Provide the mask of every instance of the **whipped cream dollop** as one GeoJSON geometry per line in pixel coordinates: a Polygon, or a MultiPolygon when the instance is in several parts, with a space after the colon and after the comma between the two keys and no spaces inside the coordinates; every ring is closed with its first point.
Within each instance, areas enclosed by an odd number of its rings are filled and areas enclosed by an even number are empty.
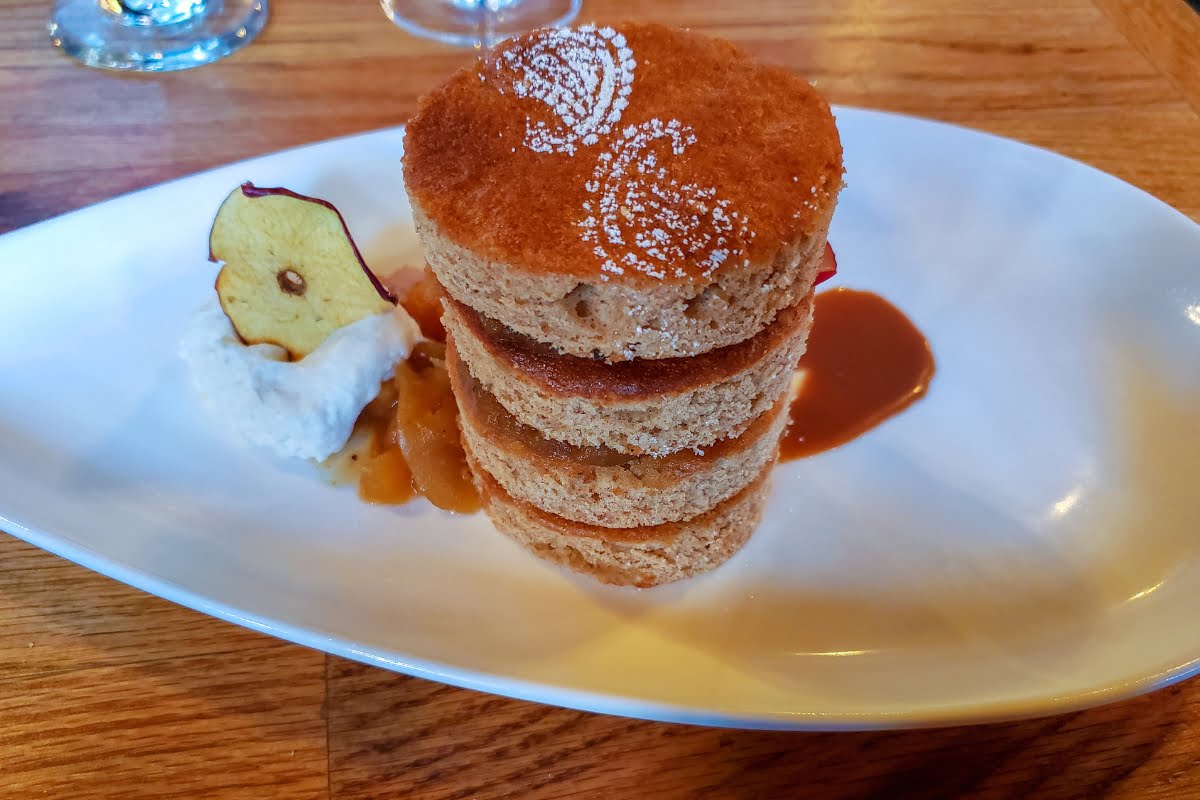
{"type": "Polygon", "coordinates": [[[291,362],[285,349],[270,344],[247,345],[241,340],[215,298],[195,315],[184,334],[179,351],[206,406],[238,436],[254,444],[268,447],[281,456],[324,460],[347,443],[360,412],[378,394],[381,382],[391,375],[397,362],[407,357],[421,336],[418,326],[402,307],[357,321],[333,332],[318,348],[299,361],[291,362]]]}

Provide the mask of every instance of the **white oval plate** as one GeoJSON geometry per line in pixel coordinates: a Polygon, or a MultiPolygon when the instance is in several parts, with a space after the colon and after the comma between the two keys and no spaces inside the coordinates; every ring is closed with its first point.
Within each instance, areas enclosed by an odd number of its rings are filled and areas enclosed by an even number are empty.
{"type": "Polygon", "coordinates": [[[840,450],[778,467],[767,519],[743,551],[715,574],[640,593],[597,585],[536,560],[495,532],[483,516],[453,517],[420,502],[397,510],[367,507],[350,490],[327,487],[313,469],[241,447],[201,411],[174,351],[186,318],[208,297],[216,269],[205,260],[207,228],[220,201],[239,181],[286,186],[336,203],[377,271],[420,262],[402,189],[400,128],[332,141],[225,167],[111,201],[0,237],[0,528],[114,578],[207,613],[332,653],[443,682],[549,703],[636,717],[733,726],[820,729],[910,726],[992,720],[1082,708],[1162,686],[1200,669],[1200,468],[1200,227],[1142,191],[1061,156],[969,130],[881,113],[841,109],[848,177],[832,232],[844,284],[877,291],[904,309],[929,336],[939,369],[926,399],[840,450]]]}

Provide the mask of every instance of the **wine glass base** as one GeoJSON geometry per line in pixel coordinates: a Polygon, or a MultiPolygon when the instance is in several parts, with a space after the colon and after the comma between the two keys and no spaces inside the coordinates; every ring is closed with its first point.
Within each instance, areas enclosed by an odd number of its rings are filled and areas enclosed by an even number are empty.
{"type": "Polygon", "coordinates": [[[437,3],[426,0],[380,0],[384,12],[393,23],[412,34],[458,46],[488,47],[503,39],[538,28],[565,25],[579,13],[582,0],[446,0],[437,3]]]}
{"type": "Polygon", "coordinates": [[[252,41],[261,30],[267,18],[267,0],[210,0],[205,9],[186,20],[165,24],[131,24],[121,15],[104,10],[96,0],[60,0],[48,27],[52,43],[68,55],[88,66],[108,69],[149,72],[181,70],[212,62],[229,55],[252,41]]]}

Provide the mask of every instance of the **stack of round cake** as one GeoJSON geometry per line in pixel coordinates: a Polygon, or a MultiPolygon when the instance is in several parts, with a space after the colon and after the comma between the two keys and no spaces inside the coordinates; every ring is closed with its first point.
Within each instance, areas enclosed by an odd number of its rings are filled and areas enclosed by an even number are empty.
{"type": "Polygon", "coordinates": [[[424,99],[406,134],[405,182],[428,262],[445,290],[448,365],[459,406],[463,443],[486,509],[498,528],[543,557],[616,584],[655,585],[712,569],[735,553],[758,524],[787,411],[788,387],[811,325],[812,297],[842,176],[841,144],[828,105],[808,83],[788,71],[759,63],[728,43],[657,25],[545,30],[509,41],[424,99]]]}

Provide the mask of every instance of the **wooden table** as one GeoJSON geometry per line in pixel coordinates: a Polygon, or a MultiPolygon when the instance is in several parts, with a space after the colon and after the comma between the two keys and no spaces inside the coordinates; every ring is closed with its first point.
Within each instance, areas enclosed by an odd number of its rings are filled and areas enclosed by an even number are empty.
{"type": "MultiPolygon", "coordinates": [[[[733,797],[1200,797],[1200,681],[1101,709],[1031,722],[919,732],[811,735],[712,730],[609,718],[487,696],[376,670],[249,632],[150,597],[0,535],[0,798],[248,798],[733,797]]],[[[669,0],[654,4],[653,18],[731,38],[764,57],[812,76],[834,102],[892,109],[957,122],[1052,148],[1122,177],[1200,220],[1200,19],[1180,0],[742,0],[669,0]]],[[[403,122],[420,94],[471,56],[408,37],[388,24],[372,1],[275,0],[270,23],[258,42],[229,60],[190,72],[148,78],[107,74],[78,68],[48,46],[42,22],[49,3],[0,2],[0,232],[213,165],[310,141],[403,122]]],[[[645,2],[586,0],[585,17],[603,21],[646,17],[645,2]]]]}

